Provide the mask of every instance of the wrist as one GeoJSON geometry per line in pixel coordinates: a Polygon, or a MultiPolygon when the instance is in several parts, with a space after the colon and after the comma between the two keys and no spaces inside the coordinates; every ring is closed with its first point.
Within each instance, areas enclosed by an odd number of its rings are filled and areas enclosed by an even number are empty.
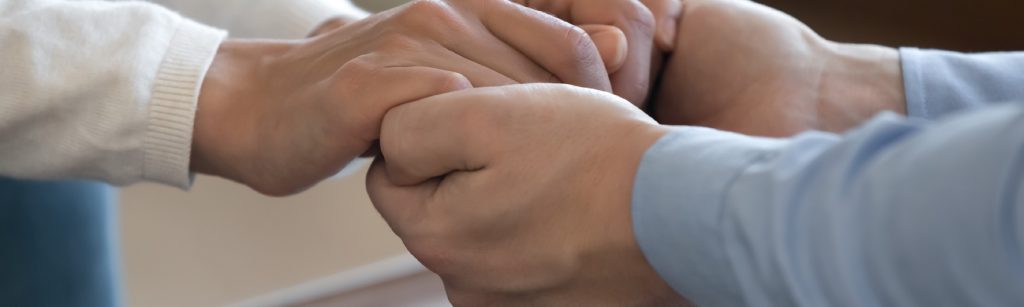
{"type": "Polygon", "coordinates": [[[194,127],[190,168],[193,172],[223,177],[236,180],[241,180],[236,163],[245,158],[259,134],[254,131],[256,109],[252,108],[261,93],[260,89],[268,88],[265,79],[269,55],[277,54],[283,45],[279,43],[239,40],[226,40],[221,45],[204,79],[200,89],[194,127]]]}
{"type": "Polygon", "coordinates": [[[878,114],[886,111],[907,114],[899,51],[892,48],[873,45],[844,44],[827,42],[823,48],[826,59],[818,88],[820,129],[828,131],[841,132],[857,126],[878,114]]]}
{"type": "Polygon", "coordinates": [[[599,209],[592,212],[601,215],[595,219],[598,224],[587,228],[595,243],[581,253],[581,273],[576,281],[579,285],[592,286],[605,284],[623,293],[622,298],[630,298],[616,303],[624,305],[651,306],[675,306],[684,305],[685,300],[674,291],[647,260],[636,237],[632,214],[633,189],[639,167],[648,150],[663,137],[671,132],[671,128],[653,123],[633,126],[618,143],[622,154],[612,158],[624,161],[624,163],[598,163],[607,174],[603,177],[616,182],[601,190],[605,192],[618,191],[605,195],[598,194],[599,209]]]}

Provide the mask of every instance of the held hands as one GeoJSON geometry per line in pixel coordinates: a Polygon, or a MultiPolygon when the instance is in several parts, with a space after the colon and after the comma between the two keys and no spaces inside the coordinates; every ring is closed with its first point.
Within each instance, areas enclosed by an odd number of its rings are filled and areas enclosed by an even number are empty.
{"type": "MultiPolygon", "coordinates": [[[[503,0],[454,0],[450,1],[418,1],[365,19],[328,30],[324,28],[313,38],[297,42],[229,41],[222,46],[203,84],[196,121],[192,163],[194,171],[222,176],[245,184],[262,193],[277,196],[297,193],[330,176],[370,148],[378,138],[382,118],[389,109],[404,103],[447,92],[469,88],[536,82],[562,82],[607,91],[611,89],[607,71],[595,43],[580,29],[553,17],[503,0]]],[[[622,36],[612,27],[590,27],[608,59],[617,57],[622,36]]]]}
{"type": "MultiPolygon", "coordinates": [[[[367,176],[368,190],[376,207],[413,254],[443,279],[450,298],[456,306],[527,305],[556,306],[665,306],[686,304],[648,266],[635,241],[630,218],[633,178],[642,155],[666,130],[618,97],[564,85],[523,85],[463,91],[436,96],[395,108],[385,118],[381,136],[382,153],[367,176]]],[[[811,129],[844,130],[882,110],[901,110],[903,97],[898,55],[884,47],[836,44],[825,40],[793,18],[753,2],[734,0],[688,0],[678,30],[678,36],[655,106],[663,123],[703,125],[753,134],[779,136],[811,129]]],[[[551,12],[568,2],[530,0],[530,6],[551,12]]]]}
{"type": "Polygon", "coordinates": [[[394,108],[384,119],[381,137],[382,155],[372,167],[366,183],[373,203],[415,256],[443,279],[450,299],[457,306],[672,306],[684,303],[649,267],[634,238],[630,215],[633,176],[645,150],[667,131],[638,109],[622,99],[606,93],[569,86],[536,84],[469,90],[440,95],[394,108]]]}
{"type": "Polygon", "coordinates": [[[677,25],[683,0],[513,0],[512,1],[531,8],[549,13],[562,19],[579,25],[596,24],[614,26],[624,32],[628,45],[621,69],[611,73],[612,83],[615,93],[640,106],[645,104],[653,77],[661,64],[661,54],[674,51],[677,25]]]}

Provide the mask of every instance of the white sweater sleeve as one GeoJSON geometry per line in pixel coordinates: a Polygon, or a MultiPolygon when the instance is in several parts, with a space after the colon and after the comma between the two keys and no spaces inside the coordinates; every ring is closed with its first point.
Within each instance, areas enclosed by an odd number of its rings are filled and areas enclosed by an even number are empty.
{"type": "Polygon", "coordinates": [[[323,21],[333,16],[346,16],[354,18],[362,18],[369,14],[345,0],[178,0],[150,0],[203,23],[230,31],[232,37],[243,38],[262,38],[291,39],[304,37],[323,21]]]}
{"type": "Polygon", "coordinates": [[[119,3],[98,1],[0,0],[0,153],[0,176],[28,179],[95,179],[117,184],[126,184],[146,180],[182,187],[190,185],[189,167],[192,132],[199,88],[206,71],[224,37],[224,32],[193,22],[159,6],[143,3],[119,3]]]}

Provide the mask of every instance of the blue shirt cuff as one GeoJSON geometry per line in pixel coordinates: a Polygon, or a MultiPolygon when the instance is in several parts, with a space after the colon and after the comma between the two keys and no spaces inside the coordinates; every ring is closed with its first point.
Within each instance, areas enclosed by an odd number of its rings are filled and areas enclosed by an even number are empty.
{"type": "Polygon", "coordinates": [[[783,145],[783,141],[749,137],[710,129],[686,127],[678,129],[662,138],[647,151],[639,167],[634,188],[632,215],[637,240],[649,263],[676,291],[698,305],[717,306],[741,306],[745,304],[722,240],[726,228],[722,221],[723,198],[735,178],[748,166],[774,152],[783,145]]]}
{"type": "Polygon", "coordinates": [[[1024,98],[1024,73],[1024,53],[984,53],[968,54],[934,50],[922,50],[913,48],[900,49],[908,113],[909,117],[925,119],[937,119],[959,112],[996,104],[1011,102],[1021,102],[1024,98]]]}

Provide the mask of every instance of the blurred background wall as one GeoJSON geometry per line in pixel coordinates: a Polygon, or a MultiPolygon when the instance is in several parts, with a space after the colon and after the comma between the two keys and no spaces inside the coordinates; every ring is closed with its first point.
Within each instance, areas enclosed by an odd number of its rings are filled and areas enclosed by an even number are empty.
{"type": "Polygon", "coordinates": [[[795,16],[829,39],[846,42],[873,43],[894,46],[913,46],[964,51],[991,51],[1024,50],[1024,17],[1024,1],[1018,0],[805,0],[759,0],[758,2],[774,7],[795,16]]]}
{"type": "MultiPolygon", "coordinates": [[[[122,193],[121,217],[125,281],[129,306],[163,307],[223,305],[343,271],[403,252],[404,248],[375,212],[364,191],[362,172],[344,179],[327,182],[310,191],[291,198],[273,199],[260,196],[239,185],[214,178],[199,178],[192,192],[187,193],[159,186],[145,185],[125,189],[122,193]]],[[[1014,0],[768,0],[763,2],[795,15],[829,38],[843,41],[883,43],[894,46],[909,45],[964,50],[1024,50],[1024,10],[1024,1],[1014,0]]],[[[364,0],[359,2],[368,9],[384,9],[405,1],[401,0],[364,0]]]]}

